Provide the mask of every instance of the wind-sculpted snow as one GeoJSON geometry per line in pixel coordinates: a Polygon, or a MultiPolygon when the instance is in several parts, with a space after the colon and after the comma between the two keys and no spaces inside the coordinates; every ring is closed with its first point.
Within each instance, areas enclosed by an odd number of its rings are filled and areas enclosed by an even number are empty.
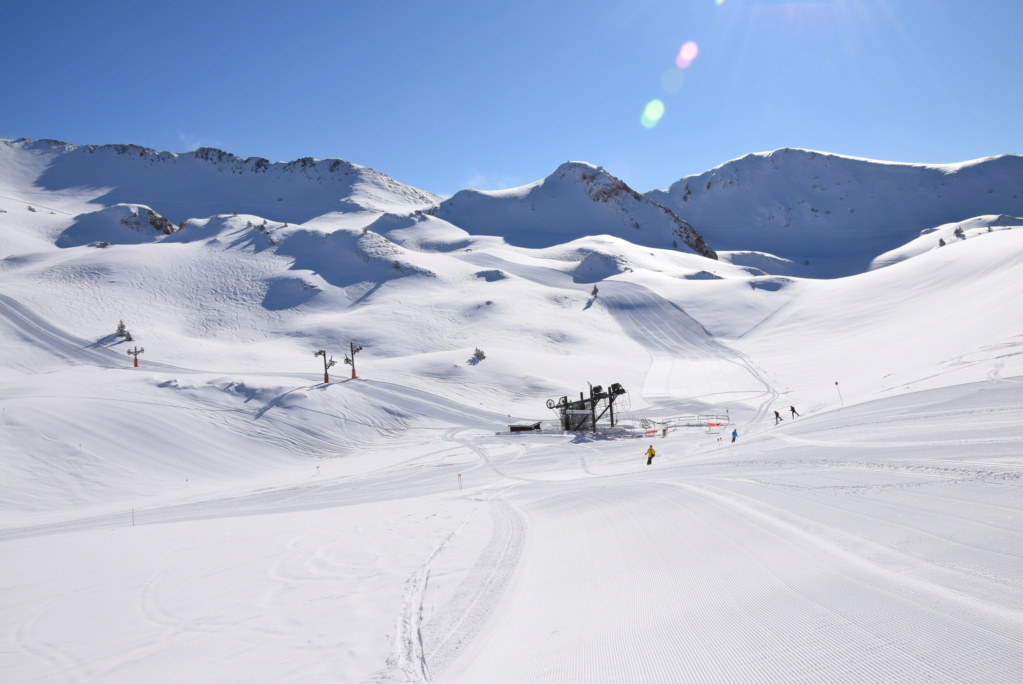
{"type": "Polygon", "coordinates": [[[117,204],[118,205],[76,217],[75,223],[62,233],[55,244],[60,247],[71,247],[94,243],[100,246],[108,246],[112,244],[136,244],[155,241],[176,231],[177,227],[164,217],[145,206],[117,204]]]}
{"type": "Polygon", "coordinates": [[[877,256],[871,264],[871,268],[884,268],[923,254],[944,245],[953,244],[990,233],[1003,230],[1008,226],[1023,225],[1023,218],[1004,215],[979,216],[968,220],[946,224],[922,231],[920,236],[895,249],[877,256]]]}

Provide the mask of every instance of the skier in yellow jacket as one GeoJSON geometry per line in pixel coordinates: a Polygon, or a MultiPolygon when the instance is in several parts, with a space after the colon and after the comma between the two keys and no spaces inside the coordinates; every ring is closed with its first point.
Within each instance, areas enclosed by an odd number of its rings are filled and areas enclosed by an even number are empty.
{"type": "Polygon", "coordinates": [[[652,460],[656,455],[656,451],[651,444],[646,453],[647,458],[648,456],[647,465],[651,464],[652,460]]]}

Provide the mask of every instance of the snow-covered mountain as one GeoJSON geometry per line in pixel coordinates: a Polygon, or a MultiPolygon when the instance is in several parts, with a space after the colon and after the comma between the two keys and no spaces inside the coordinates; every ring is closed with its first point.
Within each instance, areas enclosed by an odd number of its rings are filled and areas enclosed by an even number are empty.
{"type": "Polygon", "coordinates": [[[329,212],[350,211],[406,212],[438,202],[437,196],[401,183],[377,171],[338,159],[320,160],[305,158],[286,163],[272,163],[262,158],[242,158],[210,147],[186,153],[161,152],[134,145],[73,145],[57,141],[0,139],[0,161],[6,183],[27,183],[22,192],[78,195],[97,208],[123,204],[146,205],[175,223],[188,219],[233,212],[257,215],[279,221],[302,222],[329,212]]]}
{"type": "Polygon", "coordinates": [[[666,249],[680,249],[716,259],[716,255],[696,229],[669,210],[647,199],[601,168],[587,163],[571,162],[561,165],[554,173],[542,180],[522,187],[501,191],[463,190],[442,203],[432,214],[459,226],[473,234],[500,236],[512,244],[524,247],[548,247],[590,235],[613,235],[635,244],[666,249]]]}
{"type": "MultiPolygon", "coordinates": [[[[695,225],[716,250],[765,252],[801,264],[806,260],[832,264],[829,274],[847,275],[864,269],[875,257],[918,237],[922,231],[984,215],[1023,215],[1023,155],[1006,155],[954,164],[932,165],[881,162],[797,149],[781,149],[773,152],[750,154],[701,174],[682,178],[665,190],[649,191],[646,195],[695,225]]],[[[803,275],[817,276],[815,269],[805,269],[803,275]]]]}
{"type": "MultiPolygon", "coordinates": [[[[569,163],[531,186],[498,193],[465,191],[445,200],[339,159],[272,164],[207,150],[178,156],[135,147],[0,140],[0,650],[4,681],[473,683],[482,682],[816,681],[1016,682],[1023,663],[1023,419],[1023,218],[996,201],[1018,179],[1014,156],[963,165],[960,175],[981,174],[974,197],[957,185],[964,217],[915,213],[910,204],[826,214],[897,168],[904,196],[926,198],[932,168],[835,159],[816,173],[827,231],[765,217],[755,240],[719,229],[719,260],[704,251],[690,198],[669,210],[591,165],[569,163]],[[549,406],[616,383],[626,390],[597,433],[562,433],[549,406]],[[889,223],[887,232],[851,220],[863,212],[889,223]],[[826,256],[803,258],[801,235],[826,256]]],[[[719,210],[735,220],[776,204],[802,217],[801,189],[766,171],[761,183],[719,210]]],[[[705,182],[702,221],[718,226],[705,182]]]]}

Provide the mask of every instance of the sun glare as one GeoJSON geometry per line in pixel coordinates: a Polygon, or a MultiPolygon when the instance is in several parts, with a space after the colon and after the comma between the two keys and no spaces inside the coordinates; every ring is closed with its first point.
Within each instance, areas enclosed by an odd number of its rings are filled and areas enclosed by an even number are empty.
{"type": "Polygon", "coordinates": [[[648,102],[641,117],[641,123],[646,128],[654,128],[664,115],[665,111],[665,104],[659,99],[655,99],[648,102]]]}
{"type": "Polygon", "coordinates": [[[681,47],[675,60],[675,65],[680,69],[687,69],[697,57],[699,50],[698,45],[693,41],[686,41],[681,47]]]}

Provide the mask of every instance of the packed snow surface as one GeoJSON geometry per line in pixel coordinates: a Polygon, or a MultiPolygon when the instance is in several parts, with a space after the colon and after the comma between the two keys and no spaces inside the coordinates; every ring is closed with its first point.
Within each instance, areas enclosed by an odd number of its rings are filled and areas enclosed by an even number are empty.
{"type": "Polygon", "coordinates": [[[1023,221],[995,203],[899,235],[864,229],[852,275],[833,264],[807,279],[799,254],[707,240],[720,260],[669,243],[672,220],[651,201],[606,192],[595,166],[573,165],[516,192],[456,194],[448,203],[373,171],[337,160],[272,164],[211,151],[179,156],[128,146],[85,148],[44,141],[0,141],[0,588],[0,671],[5,682],[539,682],[951,682],[1016,683],[1023,665],[1023,221]],[[590,385],[622,384],[614,432],[561,432],[545,402],[589,392],[590,385]],[[644,220],[642,227],[587,233],[584,221],[644,220]],[[509,432],[509,426],[538,423],[543,432],[509,432]]]}

